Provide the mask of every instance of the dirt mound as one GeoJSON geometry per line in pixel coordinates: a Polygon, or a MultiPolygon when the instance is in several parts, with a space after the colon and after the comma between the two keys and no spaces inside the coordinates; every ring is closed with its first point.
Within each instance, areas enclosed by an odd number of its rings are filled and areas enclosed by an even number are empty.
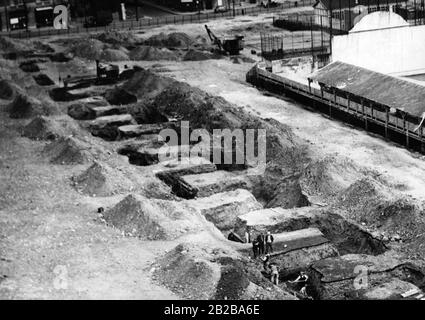
{"type": "Polygon", "coordinates": [[[122,88],[117,87],[115,88],[110,90],[106,92],[105,97],[106,100],[112,105],[125,105],[135,103],[137,102],[137,97],[126,90],[122,88]]]}
{"type": "Polygon", "coordinates": [[[422,205],[413,199],[409,197],[397,194],[384,184],[370,178],[364,178],[357,181],[351,185],[338,196],[334,206],[344,209],[347,213],[347,217],[356,221],[359,223],[363,223],[370,227],[377,228],[385,233],[390,237],[395,237],[402,240],[409,240],[420,234],[425,230],[421,216],[423,209],[422,205]]]}
{"type": "Polygon", "coordinates": [[[96,114],[94,110],[89,106],[86,104],[80,103],[76,103],[78,104],[73,104],[68,107],[67,111],[68,115],[77,120],[91,120],[96,118],[96,114]]]}
{"type": "Polygon", "coordinates": [[[319,199],[323,201],[329,201],[335,197],[339,193],[347,188],[358,179],[366,173],[366,172],[357,166],[349,159],[339,156],[326,156],[325,158],[312,162],[304,170],[300,179],[300,184],[303,191],[309,199],[319,199]]]}
{"type": "Polygon", "coordinates": [[[158,48],[151,46],[142,45],[137,47],[130,51],[129,58],[136,61],[147,61],[168,60],[172,60],[170,61],[178,60],[178,55],[174,52],[165,48],[158,48]]]}
{"type": "Polygon", "coordinates": [[[8,80],[0,79],[0,99],[10,100],[13,96],[15,91],[13,87],[8,80]]]}
{"type": "Polygon", "coordinates": [[[55,51],[50,45],[38,40],[34,41],[33,42],[34,48],[37,50],[42,51],[48,53],[54,53],[55,51]]]}
{"type": "Polygon", "coordinates": [[[149,38],[145,41],[145,44],[153,46],[168,47],[188,47],[195,43],[195,41],[193,38],[182,32],[174,32],[167,35],[163,33],[158,34],[153,36],[149,38]]]}
{"type": "Polygon", "coordinates": [[[132,182],[128,179],[118,170],[113,169],[107,165],[95,161],[87,170],[76,176],[72,177],[72,184],[80,193],[92,196],[109,196],[118,192],[132,189],[132,182]]]}
{"type": "Polygon", "coordinates": [[[142,196],[136,195],[129,195],[120,202],[114,207],[106,212],[103,217],[107,223],[121,230],[127,235],[136,236],[142,239],[149,240],[170,240],[175,239],[187,233],[197,233],[210,226],[202,216],[195,210],[183,203],[159,200],[148,199],[142,196]]]}
{"type": "Polygon", "coordinates": [[[186,61],[200,61],[212,59],[217,58],[215,57],[217,56],[210,52],[197,50],[193,49],[191,49],[184,55],[183,60],[186,61]]]}
{"type": "Polygon", "coordinates": [[[217,285],[221,275],[220,265],[211,261],[217,256],[222,254],[219,249],[214,250],[187,243],[182,243],[158,260],[154,270],[153,277],[163,285],[185,298],[199,299],[204,300],[213,298],[215,294],[217,285]]]}
{"type": "Polygon", "coordinates": [[[37,84],[41,86],[50,86],[55,84],[53,80],[45,74],[41,74],[43,73],[36,75],[33,77],[37,84]]]}
{"type": "Polygon", "coordinates": [[[159,76],[145,69],[141,69],[136,72],[131,79],[130,79],[123,84],[122,88],[128,92],[137,96],[138,99],[150,99],[156,97],[160,93],[166,88],[171,85],[175,83],[175,80],[159,76]]]}
{"type": "Polygon", "coordinates": [[[123,51],[118,49],[107,49],[103,51],[100,57],[101,60],[104,61],[112,61],[110,62],[119,61],[125,61],[129,60],[129,56],[123,51]]]}
{"type": "Polygon", "coordinates": [[[10,38],[8,37],[0,36],[0,50],[4,51],[5,52],[15,52],[28,51],[28,49],[26,45],[19,40],[10,38]]]}
{"type": "Polygon", "coordinates": [[[260,267],[244,259],[236,259],[234,252],[220,248],[215,248],[210,245],[195,245],[192,243],[182,243],[159,259],[157,260],[152,269],[153,273],[153,278],[180,296],[187,299],[218,299],[222,300],[233,299],[278,299],[282,300],[293,299],[291,296],[275,286],[271,285],[270,281],[264,278],[259,271],[260,267]]]}
{"type": "Polygon", "coordinates": [[[51,115],[58,114],[59,112],[58,108],[50,102],[46,101],[41,102],[37,99],[28,96],[23,94],[18,94],[13,101],[9,104],[7,108],[9,112],[9,116],[12,118],[27,118],[38,115],[51,115]]]}
{"type": "Polygon", "coordinates": [[[60,117],[62,118],[49,118],[42,116],[38,116],[25,126],[23,130],[23,136],[36,140],[54,140],[62,136],[70,135],[75,134],[79,131],[79,127],[68,118],[60,117]]]}
{"type": "Polygon", "coordinates": [[[114,45],[120,45],[129,46],[137,42],[138,41],[134,34],[130,32],[121,32],[114,30],[110,30],[97,35],[96,39],[102,41],[102,42],[114,45]]]}
{"type": "Polygon", "coordinates": [[[51,163],[56,164],[68,165],[83,164],[88,162],[92,160],[94,151],[92,147],[86,142],[76,138],[72,137],[61,137],[61,138],[51,143],[45,147],[44,151],[45,155],[49,158],[51,163]]]}
{"type": "Polygon", "coordinates": [[[78,57],[83,58],[90,60],[96,60],[101,59],[103,51],[105,47],[105,44],[99,40],[95,39],[78,39],[73,42],[70,47],[69,52],[73,54],[78,57]]]}
{"type": "MultiPolygon", "coordinates": [[[[191,128],[203,128],[212,134],[214,129],[264,129],[266,136],[266,160],[264,164],[266,168],[265,176],[256,179],[253,195],[266,206],[279,205],[287,207],[300,206],[308,204],[298,184],[297,178],[308,158],[306,154],[307,145],[293,134],[291,128],[286,125],[271,119],[263,120],[230,103],[221,97],[213,96],[198,88],[192,87],[185,83],[174,81],[173,84],[163,89],[152,102],[154,109],[158,110],[170,118],[182,118],[190,122],[191,128]],[[288,193],[287,190],[293,190],[297,191],[288,193]],[[282,180],[282,176],[288,178],[282,180]]],[[[240,170],[242,165],[223,165],[218,169],[235,170],[240,170]]],[[[256,154],[260,145],[258,141],[254,146],[256,154]]],[[[166,79],[157,75],[154,79],[166,79]]],[[[246,162],[245,167],[250,166],[246,162]]]]}
{"type": "Polygon", "coordinates": [[[144,124],[142,123],[148,124],[166,122],[169,120],[166,116],[159,112],[155,109],[149,104],[145,103],[141,102],[143,103],[138,103],[132,106],[131,107],[129,111],[132,115],[138,124],[144,124]]]}

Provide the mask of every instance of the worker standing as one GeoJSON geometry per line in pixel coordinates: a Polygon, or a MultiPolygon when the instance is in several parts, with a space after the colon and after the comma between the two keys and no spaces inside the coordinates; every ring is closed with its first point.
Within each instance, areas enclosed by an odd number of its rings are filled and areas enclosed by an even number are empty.
{"type": "Polygon", "coordinates": [[[271,253],[273,252],[273,248],[272,246],[274,239],[270,232],[267,232],[267,234],[265,238],[266,246],[266,255],[267,253],[271,253]]]}
{"type": "Polygon", "coordinates": [[[262,259],[263,263],[263,267],[266,272],[269,272],[270,264],[270,255],[269,254],[265,255],[262,259]]]}
{"type": "Polygon", "coordinates": [[[245,241],[246,243],[250,243],[251,241],[251,235],[249,229],[247,228],[245,232],[245,241]]]}
{"type": "Polygon", "coordinates": [[[259,253],[259,244],[257,239],[254,239],[252,242],[252,246],[254,259],[257,258],[257,257],[259,253]]]}
{"type": "Polygon", "coordinates": [[[270,264],[271,274],[271,282],[275,284],[276,285],[278,285],[279,279],[279,272],[278,267],[275,263],[271,263],[273,264],[270,264]]]}
{"type": "Polygon", "coordinates": [[[264,254],[265,252],[265,237],[264,233],[260,233],[257,237],[257,240],[259,244],[259,252],[260,254],[264,254]]]}

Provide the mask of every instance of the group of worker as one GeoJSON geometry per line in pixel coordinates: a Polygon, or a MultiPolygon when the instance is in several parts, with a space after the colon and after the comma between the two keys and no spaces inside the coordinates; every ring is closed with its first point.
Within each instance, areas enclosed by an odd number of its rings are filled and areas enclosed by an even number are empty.
{"type": "Polygon", "coordinates": [[[253,237],[252,231],[246,230],[245,235],[245,242],[248,243],[252,243],[253,255],[254,259],[261,255],[266,254],[273,253],[273,245],[274,239],[273,234],[272,236],[270,232],[265,233],[267,234],[261,233],[256,236],[258,237],[253,237]]]}

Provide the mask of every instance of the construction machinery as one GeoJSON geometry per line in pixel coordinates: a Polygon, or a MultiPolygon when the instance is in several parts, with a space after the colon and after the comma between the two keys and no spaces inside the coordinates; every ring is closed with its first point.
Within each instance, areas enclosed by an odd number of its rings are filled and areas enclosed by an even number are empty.
{"type": "Polygon", "coordinates": [[[92,85],[93,84],[102,84],[113,83],[119,80],[120,72],[118,65],[108,64],[103,63],[96,59],[96,75],[90,75],[74,76],[72,77],[68,75],[63,81],[65,87],[69,88],[71,86],[83,87],[92,85]]]}
{"type": "Polygon", "coordinates": [[[99,80],[110,80],[115,81],[113,80],[118,80],[120,71],[119,70],[119,66],[117,65],[101,63],[99,60],[96,60],[96,64],[97,78],[99,80]]]}
{"type": "Polygon", "coordinates": [[[213,44],[217,45],[219,51],[223,52],[227,54],[228,53],[231,55],[238,55],[240,52],[244,47],[244,43],[243,36],[237,35],[232,38],[227,38],[221,39],[216,36],[208,27],[206,24],[205,27],[209,37],[211,40],[213,44]]]}

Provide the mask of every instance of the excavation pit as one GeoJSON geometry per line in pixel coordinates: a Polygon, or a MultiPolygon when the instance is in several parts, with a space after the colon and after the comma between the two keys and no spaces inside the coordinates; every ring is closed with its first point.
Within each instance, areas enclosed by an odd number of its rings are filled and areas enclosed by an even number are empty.
{"type": "Polygon", "coordinates": [[[275,208],[270,208],[251,212],[239,217],[236,226],[237,233],[241,234],[248,228],[258,232],[270,231],[274,233],[297,230],[310,227],[318,228],[335,246],[341,254],[354,253],[361,253],[375,255],[383,253],[386,249],[385,243],[375,238],[366,230],[362,227],[354,223],[347,220],[338,214],[316,207],[304,207],[291,209],[275,208]]]}
{"type": "Polygon", "coordinates": [[[186,175],[181,177],[184,182],[199,190],[198,191],[198,197],[207,197],[214,194],[239,189],[247,189],[249,190],[251,186],[249,181],[245,175],[232,172],[224,171],[219,170],[214,172],[192,175],[186,175]]]}
{"type": "Polygon", "coordinates": [[[411,265],[403,263],[397,259],[383,255],[377,256],[350,254],[344,256],[329,258],[316,262],[312,265],[309,271],[312,277],[312,284],[315,291],[315,295],[317,299],[325,300],[346,299],[374,299],[378,297],[387,299],[400,298],[399,294],[404,290],[408,290],[416,288],[421,289],[416,286],[423,285],[424,273],[411,265]],[[416,273],[421,272],[421,282],[418,283],[416,273]],[[362,276],[364,283],[359,281],[362,276]],[[398,287],[393,285],[398,283],[398,287]]]}
{"type": "Polygon", "coordinates": [[[202,215],[204,215],[208,221],[212,222],[218,229],[225,233],[232,230],[236,222],[237,217],[241,214],[251,211],[261,209],[262,206],[249,191],[242,189],[238,189],[236,190],[215,194],[211,196],[188,201],[187,203],[201,211],[202,215]]]}

